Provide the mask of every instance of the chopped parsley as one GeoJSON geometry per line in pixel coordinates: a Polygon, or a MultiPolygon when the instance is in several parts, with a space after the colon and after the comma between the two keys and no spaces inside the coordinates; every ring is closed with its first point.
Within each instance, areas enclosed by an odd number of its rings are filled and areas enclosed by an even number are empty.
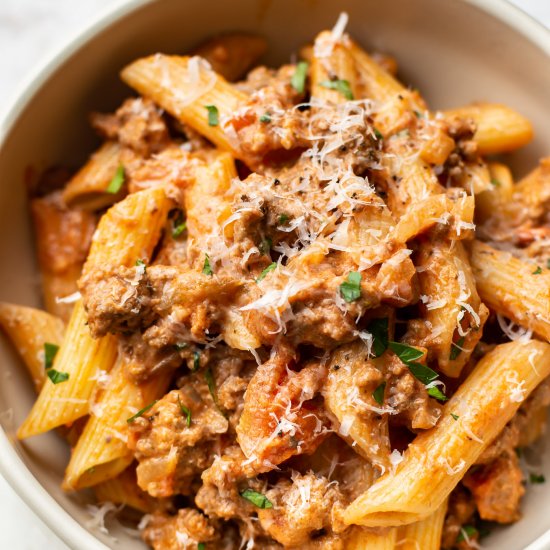
{"type": "Polygon", "coordinates": [[[542,273],[542,268],[539,266],[537,266],[536,270],[532,272],[532,274],[537,275],[542,273]]]}
{"type": "Polygon", "coordinates": [[[419,119],[424,118],[423,114],[419,111],[417,110],[412,111],[414,112],[415,116],[419,119]]]}
{"type": "Polygon", "coordinates": [[[465,337],[460,337],[456,344],[454,343],[451,344],[450,359],[451,360],[455,360],[460,354],[462,350],[463,349],[461,349],[464,343],[465,339],[465,337]]]}
{"type": "Polygon", "coordinates": [[[448,399],[438,387],[434,386],[433,386],[427,389],[428,396],[429,395],[440,401],[447,401],[448,399]]]}
{"type": "Polygon", "coordinates": [[[191,427],[191,412],[189,408],[188,408],[184,405],[183,404],[180,399],[180,397],[178,394],[178,403],[183,416],[187,419],[186,420],[187,427],[191,427]]]}
{"type": "Polygon", "coordinates": [[[205,254],[205,258],[203,267],[202,272],[203,274],[211,276],[213,275],[213,271],[210,263],[210,259],[208,254],[205,254]]]}
{"type": "Polygon", "coordinates": [[[458,421],[459,417],[460,416],[453,413],[450,413],[450,416],[456,421],[458,421]]]}
{"type": "MultiPolygon", "coordinates": [[[[141,259],[137,259],[139,260],[136,260],[135,265],[137,267],[146,267],[146,263],[141,259]]],[[[145,270],[146,269],[142,270],[145,271],[145,270]]]]}
{"type": "Polygon", "coordinates": [[[261,115],[259,120],[263,123],[267,123],[271,122],[271,117],[270,113],[267,112],[262,115],[261,115]]]}
{"type": "Polygon", "coordinates": [[[374,399],[379,405],[383,405],[384,401],[384,396],[386,384],[386,382],[382,382],[375,390],[372,394],[372,395],[374,399]]]}
{"type": "Polygon", "coordinates": [[[176,238],[180,236],[186,228],[186,222],[182,211],[180,209],[176,218],[174,219],[172,233],[172,238],[176,238]]]}
{"type": "Polygon", "coordinates": [[[307,74],[308,69],[309,65],[307,61],[302,61],[297,64],[296,69],[294,73],[291,78],[291,84],[294,89],[299,93],[304,93],[307,74]]]}
{"type": "Polygon", "coordinates": [[[345,98],[349,100],[353,100],[354,98],[349,81],[337,79],[338,80],[321,81],[319,85],[328,89],[337,91],[342,94],[345,98]]]}
{"type": "Polygon", "coordinates": [[[199,542],[197,546],[197,550],[205,550],[206,546],[205,548],[205,543],[201,542],[199,542]]]}
{"type": "Polygon", "coordinates": [[[261,281],[266,277],[269,272],[274,271],[277,267],[277,262],[272,262],[270,265],[263,270],[256,280],[257,284],[261,281]]]}
{"type": "Polygon", "coordinates": [[[373,131],[375,136],[377,140],[382,140],[383,138],[383,134],[375,127],[373,127],[373,131]]]}
{"type": "Polygon", "coordinates": [[[44,345],[44,363],[46,371],[53,366],[53,362],[57,354],[59,349],[58,345],[52,343],[46,342],[44,345]]]}
{"type": "Polygon", "coordinates": [[[493,177],[490,181],[492,185],[496,187],[500,187],[501,186],[501,182],[497,179],[493,177]]]}
{"type": "Polygon", "coordinates": [[[278,223],[281,225],[285,224],[289,219],[289,217],[288,215],[283,213],[283,214],[280,215],[278,219],[278,223]]]}
{"type": "Polygon", "coordinates": [[[218,126],[219,124],[219,113],[218,108],[214,105],[207,105],[203,106],[207,109],[208,115],[208,122],[209,126],[218,126]]]}
{"type": "Polygon", "coordinates": [[[272,503],[269,500],[266,496],[258,492],[251,489],[247,489],[240,493],[241,497],[242,497],[250,502],[260,509],[268,509],[273,507],[272,503]]]}
{"type": "Polygon", "coordinates": [[[258,247],[259,250],[261,254],[267,255],[269,254],[272,246],[272,240],[269,238],[264,238],[258,247]]]}
{"type": "Polygon", "coordinates": [[[461,528],[456,540],[456,543],[464,542],[465,541],[471,537],[474,537],[480,534],[479,533],[478,531],[474,526],[470,525],[465,525],[461,527],[461,528]]]}
{"type": "Polygon", "coordinates": [[[140,417],[154,406],[158,401],[159,400],[156,400],[151,403],[140,410],[135,414],[129,418],[127,419],[127,423],[131,423],[136,419],[140,417]]]}
{"type": "Polygon", "coordinates": [[[221,413],[225,415],[224,411],[220,407],[217,394],[215,382],[211,369],[207,368],[204,373],[205,380],[207,384],[209,391],[216,406],[221,413]]]}
{"type": "Polygon", "coordinates": [[[380,357],[386,350],[388,346],[388,318],[378,318],[371,321],[366,330],[373,335],[373,349],[375,357],[380,357]]]}
{"type": "Polygon", "coordinates": [[[412,362],[407,365],[409,369],[413,376],[423,383],[428,384],[432,382],[438,378],[438,375],[435,371],[428,367],[419,363],[412,362]]]}
{"type": "Polygon", "coordinates": [[[63,372],[58,371],[52,368],[51,368],[46,371],[47,376],[51,380],[53,384],[58,384],[63,382],[69,379],[69,373],[63,372]]]}
{"type": "Polygon", "coordinates": [[[531,484],[540,484],[545,483],[545,476],[541,474],[538,474],[530,473],[529,479],[531,484]]]}
{"type": "Polygon", "coordinates": [[[388,345],[393,352],[398,356],[401,361],[407,365],[412,362],[416,361],[424,356],[424,352],[412,346],[393,341],[389,341],[388,345]]]}
{"type": "Polygon", "coordinates": [[[110,194],[115,194],[119,192],[123,185],[125,181],[125,170],[123,165],[119,165],[112,179],[106,189],[106,192],[110,194]]]}
{"type": "Polygon", "coordinates": [[[193,366],[192,370],[193,372],[197,371],[200,367],[200,353],[199,351],[195,351],[193,354],[193,366]]]}
{"type": "Polygon", "coordinates": [[[362,277],[360,273],[352,271],[348,275],[345,281],[340,285],[339,290],[342,297],[345,301],[349,303],[354,301],[360,298],[361,294],[361,281],[362,277]]]}
{"type": "Polygon", "coordinates": [[[550,259],[548,259],[546,265],[549,270],[550,268],[550,259]]]}

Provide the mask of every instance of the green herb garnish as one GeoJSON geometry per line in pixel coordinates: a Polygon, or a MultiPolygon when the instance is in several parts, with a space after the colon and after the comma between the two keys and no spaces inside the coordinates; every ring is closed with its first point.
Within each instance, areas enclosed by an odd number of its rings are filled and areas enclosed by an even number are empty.
{"type": "Polygon", "coordinates": [[[291,78],[291,84],[294,89],[299,93],[304,93],[307,74],[308,69],[309,65],[307,61],[302,61],[297,64],[296,69],[294,73],[291,78]]]}
{"type": "Polygon", "coordinates": [[[263,123],[267,123],[271,122],[271,117],[270,113],[267,112],[262,115],[261,115],[259,120],[263,123]]]}
{"type": "Polygon", "coordinates": [[[58,345],[52,343],[46,342],[44,345],[44,360],[45,370],[50,369],[53,365],[54,360],[57,354],[59,349],[58,345]]]}
{"type": "Polygon", "coordinates": [[[391,341],[388,344],[390,348],[398,356],[401,361],[407,365],[411,363],[416,361],[424,356],[424,352],[412,346],[411,346],[397,342],[391,341]]]}
{"type": "Polygon", "coordinates": [[[251,489],[247,489],[240,493],[241,497],[242,497],[250,502],[260,509],[269,509],[273,507],[272,503],[269,500],[266,496],[258,492],[251,489]]]}
{"type": "Polygon", "coordinates": [[[210,259],[208,254],[205,254],[205,258],[202,271],[203,274],[211,276],[213,275],[213,271],[210,263],[210,259]]]}
{"type": "Polygon", "coordinates": [[[419,363],[412,362],[407,365],[409,369],[413,376],[423,383],[428,384],[432,382],[438,378],[438,374],[430,368],[426,366],[419,363]]]}
{"type": "Polygon", "coordinates": [[[386,382],[382,382],[375,390],[372,394],[372,395],[374,399],[379,405],[383,405],[384,401],[384,396],[386,384],[386,382]]]}
{"type": "Polygon", "coordinates": [[[205,543],[201,542],[199,542],[197,546],[197,550],[205,550],[205,543]]]}
{"type": "Polygon", "coordinates": [[[367,331],[373,335],[373,349],[375,357],[380,357],[386,350],[388,346],[388,318],[378,318],[371,321],[367,327],[367,331]]]}
{"type": "Polygon", "coordinates": [[[119,165],[112,179],[106,189],[106,192],[110,194],[115,194],[119,192],[123,185],[125,181],[125,170],[123,165],[119,165]]]}
{"type": "Polygon", "coordinates": [[[383,134],[375,127],[373,127],[373,131],[375,136],[377,140],[382,140],[383,138],[383,134]]]}
{"type": "Polygon", "coordinates": [[[450,413],[450,416],[456,421],[458,421],[459,417],[460,416],[453,413],[450,413]]]}
{"type": "Polygon", "coordinates": [[[180,236],[186,228],[186,222],[182,211],[180,210],[178,214],[173,223],[172,236],[174,238],[176,238],[180,236]]]}
{"type": "Polygon", "coordinates": [[[323,81],[319,83],[320,86],[337,91],[342,94],[345,98],[349,100],[353,100],[354,98],[349,81],[337,79],[339,80],[335,80],[323,81]]]}
{"type": "Polygon", "coordinates": [[[288,215],[283,213],[279,216],[278,221],[279,224],[282,225],[288,221],[289,220],[289,216],[288,215]]]}
{"type": "Polygon", "coordinates": [[[545,483],[545,476],[541,474],[537,474],[531,473],[529,477],[530,483],[533,484],[540,484],[545,483]]]}
{"type": "Polygon", "coordinates": [[[188,408],[184,405],[183,404],[180,399],[180,397],[178,394],[178,403],[183,416],[186,417],[186,421],[187,427],[191,427],[191,412],[189,408],[188,408]]]}
{"type": "Polygon", "coordinates": [[[193,366],[192,370],[193,372],[197,371],[200,367],[200,352],[198,351],[194,351],[193,356],[193,366]]]}
{"type": "Polygon", "coordinates": [[[259,250],[261,254],[267,255],[269,254],[272,246],[272,240],[269,238],[264,238],[258,247],[259,250]]]}
{"type": "Polygon", "coordinates": [[[140,417],[154,406],[158,401],[159,400],[156,400],[151,403],[140,410],[135,414],[129,418],[127,419],[127,423],[131,423],[136,419],[140,417]]]}
{"type": "Polygon", "coordinates": [[[205,105],[204,107],[207,109],[208,113],[208,122],[209,126],[218,126],[219,124],[219,113],[218,108],[214,105],[205,105]]]}
{"type": "Polygon", "coordinates": [[[500,187],[501,186],[501,182],[497,179],[492,177],[490,181],[492,185],[496,187],[500,187]]]}
{"type": "Polygon", "coordinates": [[[477,536],[479,534],[477,529],[473,526],[469,525],[464,525],[460,530],[456,540],[456,543],[464,542],[465,541],[471,537],[477,536]]]}
{"type": "Polygon", "coordinates": [[[438,387],[434,386],[433,386],[427,389],[428,396],[429,395],[440,401],[447,401],[448,399],[438,387]]]}
{"type": "Polygon", "coordinates": [[[542,268],[539,266],[537,266],[536,270],[532,272],[532,274],[537,275],[542,273],[542,268]]]}
{"type": "Polygon", "coordinates": [[[450,359],[451,360],[455,360],[460,354],[462,350],[463,349],[461,349],[464,343],[465,339],[465,337],[460,337],[456,344],[454,343],[451,344],[450,359]]]}
{"type": "Polygon", "coordinates": [[[63,382],[69,379],[69,373],[64,372],[60,372],[52,368],[51,368],[46,371],[47,376],[51,380],[53,384],[58,384],[63,382]]]}
{"type": "Polygon", "coordinates": [[[345,301],[349,303],[354,301],[360,298],[361,294],[361,281],[362,277],[360,273],[352,271],[348,275],[346,280],[340,285],[339,290],[342,297],[345,301]]]}
{"type": "Polygon", "coordinates": [[[272,262],[270,265],[263,270],[256,280],[257,284],[261,281],[266,277],[269,272],[274,271],[277,267],[277,262],[272,262]]]}

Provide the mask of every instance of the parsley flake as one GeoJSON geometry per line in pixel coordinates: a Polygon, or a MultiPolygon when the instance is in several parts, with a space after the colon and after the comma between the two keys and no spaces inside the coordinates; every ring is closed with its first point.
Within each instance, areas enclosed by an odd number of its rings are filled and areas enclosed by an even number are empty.
{"type": "Polygon", "coordinates": [[[51,368],[46,371],[47,376],[51,380],[53,384],[58,384],[68,380],[69,378],[69,373],[63,372],[58,371],[52,368],[51,368]]]}
{"type": "Polygon", "coordinates": [[[501,182],[497,179],[492,177],[490,181],[492,185],[496,187],[500,187],[501,186],[501,182]]]}
{"type": "Polygon", "coordinates": [[[283,213],[283,214],[280,215],[278,219],[278,223],[281,225],[285,224],[289,219],[289,217],[288,215],[283,213]]]}
{"type": "Polygon", "coordinates": [[[270,265],[263,270],[256,280],[256,283],[258,283],[264,279],[267,275],[269,272],[274,271],[277,267],[277,262],[272,262],[270,265]]]}
{"type": "Polygon", "coordinates": [[[264,495],[258,492],[251,489],[247,489],[240,493],[241,497],[242,497],[250,502],[260,509],[268,509],[273,507],[273,506],[269,499],[264,495]]]}
{"type": "Polygon", "coordinates": [[[428,384],[432,382],[438,378],[438,374],[430,368],[426,366],[419,363],[412,362],[407,364],[408,367],[413,376],[423,383],[428,384]]]}
{"type": "Polygon", "coordinates": [[[207,368],[204,374],[205,379],[210,393],[214,402],[214,403],[220,412],[225,415],[224,411],[220,407],[217,394],[215,382],[211,369],[207,368]]]}
{"type": "Polygon", "coordinates": [[[269,255],[272,245],[272,240],[269,238],[264,238],[258,247],[260,253],[265,255],[269,255]]]}
{"type": "Polygon", "coordinates": [[[125,170],[123,165],[119,165],[112,179],[106,189],[106,192],[110,194],[115,194],[119,192],[123,185],[125,181],[125,170]]]}
{"type": "Polygon", "coordinates": [[[322,81],[318,84],[325,88],[337,91],[342,94],[345,98],[349,100],[353,100],[354,98],[349,81],[337,79],[337,80],[322,81]]]}
{"type": "Polygon", "coordinates": [[[210,263],[210,259],[208,254],[205,254],[205,258],[203,267],[202,272],[203,274],[211,276],[213,275],[213,271],[210,263]]]}
{"type": "Polygon", "coordinates": [[[267,112],[262,115],[261,115],[259,120],[263,123],[267,123],[271,122],[271,117],[270,113],[267,112]]]}
{"type": "Polygon", "coordinates": [[[175,238],[179,237],[187,227],[185,219],[182,211],[180,210],[176,218],[174,219],[172,233],[172,237],[175,238]]]}
{"type": "Polygon", "coordinates": [[[52,343],[46,342],[44,345],[44,364],[46,370],[50,369],[53,365],[54,360],[57,353],[58,353],[59,347],[58,345],[52,343]]]}
{"type": "Polygon", "coordinates": [[[186,417],[186,423],[187,427],[191,427],[191,412],[189,408],[188,408],[184,405],[183,404],[180,399],[180,397],[178,394],[178,403],[183,416],[186,417]]]}
{"type": "Polygon", "coordinates": [[[372,395],[374,399],[379,405],[383,405],[384,401],[384,396],[386,384],[386,382],[382,382],[375,390],[372,394],[372,395]]]}
{"type": "Polygon", "coordinates": [[[373,131],[376,139],[378,140],[382,140],[383,138],[383,134],[375,127],[373,127],[373,131]]]}
{"type": "Polygon", "coordinates": [[[428,396],[429,395],[440,401],[447,401],[448,399],[438,387],[434,386],[433,386],[427,389],[428,396]]]}
{"type": "Polygon", "coordinates": [[[460,337],[456,344],[454,343],[451,344],[450,356],[450,360],[455,360],[460,354],[462,350],[463,349],[461,349],[464,343],[465,339],[465,337],[460,337]]]}
{"type": "Polygon", "coordinates": [[[459,417],[460,416],[453,413],[450,413],[450,416],[456,421],[458,421],[459,417]]]}
{"type": "Polygon", "coordinates": [[[373,349],[375,357],[380,357],[386,350],[388,346],[388,318],[378,318],[371,321],[367,327],[367,331],[373,335],[373,349]]]}
{"type": "Polygon", "coordinates": [[[200,367],[200,353],[199,351],[195,351],[193,354],[193,368],[191,369],[193,372],[197,371],[200,367]]]}
{"type": "Polygon", "coordinates": [[[199,542],[197,546],[197,550],[205,550],[206,546],[205,548],[205,543],[201,542],[199,542]]]}
{"type": "Polygon", "coordinates": [[[477,529],[474,526],[470,525],[464,525],[460,530],[456,540],[456,543],[464,542],[465,541],[471,537],[477,536],[479,533],[477,529]]]}
{"type": "Polygon", "coordinates": [[[309,65],[307,61],[302,61],[297,64],[296,69],[294,73],[291,78],[291,84],[294,89],[300,94],[304,93],[307,74],[308,69],[309,65]]]}
{"type": "Polygon", "coordinates": [[[208,115],[208,122],[209,126],[218,126],[219,124],[219,113],[218,108],[214,105],[207,105],[203,106],[207,109],[208,115]]]}
{"type": "Polygon", "coordinates": [[[360,273],[352,271],[348,275],[345,281],[340,285],[339,290],[342,297],[345,301],[349,303],[354,301],[360,298],[361,294],[361,281],[362,277],[360,273]]]}
{"type": "Polygon", "coordinates": [[[156,400],[151,403],[140,410],[135,414],[129,418],[127,419],[127,423],[131,423],[136,419],[140,417],[154,406],[158,401],[159,400],[156,400]]]}
{"type": "Polygon", "coordinates": [[[533,484],[540,484],[545,483],[545,476],[541,474],[537,474],[531,473],[529,477],[530,483],[533,484]]]}
{"type": "Polygon", "coordinates": [[[416,361],[424,356],[424,352],[412,346],[393,341],[389,341],[388,345],[393,352],[398,356],[401,361],[407,365],[411,363],[416,361]]]}
{"type": "Polygon", "coordinates": [[[550,259],[548,259],[546,265],[549,270],[550,268],[550,259]]]}
{"type": "Polygon", "coordinates": [[[534,275],[538,275],[542,273],[542,268],[539,266],[537,266],[536,270],[531,273],[534,275]]]}

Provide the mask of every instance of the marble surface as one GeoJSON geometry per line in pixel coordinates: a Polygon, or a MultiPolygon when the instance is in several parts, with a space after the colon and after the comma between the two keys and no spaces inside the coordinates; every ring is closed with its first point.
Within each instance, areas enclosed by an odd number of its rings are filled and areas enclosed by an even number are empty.
{"type": "MultiPolygon", "coordinates": [[[[16,92],[17,87],[40,61],[54,51],[91,19],[111,4],[113,0],[31,0],[0,0],[0,105],[1,110],[16,92]]],[[[49,530],[28,508],[0,476],[0,548],[9,548],[13,550],[34,550],[45,547],[49,550],[67,550],[66,546],[55,537],[49,530]]],[[[514,3],[550,27],[550,0],[513,0],[514,3]]]]}

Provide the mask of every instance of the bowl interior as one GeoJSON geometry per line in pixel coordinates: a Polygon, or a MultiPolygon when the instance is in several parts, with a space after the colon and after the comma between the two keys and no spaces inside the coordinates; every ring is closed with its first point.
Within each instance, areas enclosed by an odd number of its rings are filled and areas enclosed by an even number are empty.
{"type": "MultiPolygon", "coordinates": [[[[268,38],[269,50],[265,62],[275,65],[285,62],[298,47],[313,38],[317,32],[333,25],[341,9],[350,13],[349,32],[364,46],[393,54],[398,59],[401,79],[422,92],[432,108],[450,107],[476,100],[503,102],[519,110],[534,122],[537,137],[530,146],[507,159],[519,177],[550,151],[550,126],[546,122],[550,85],[550,58],[518,31],[469,2],[430,0],[344,0],[336,3],[330,0],[211,0],[206,8],[203,0],[144,0],[125,5],[96,25],[65,51],[56,69],[47,71],[26,94],[28,102],[21,101],[11,115],[16,123],[3,126],[6,135],[0,153],[0,300],[36,306],[40,304],[38,271],[35,264],[25,196],[25,184],[29,171],[52,165],[78,166],[98,143],[87,125],[87,114],[93,110],[112,110],[129,92],[118,80],[117,73],[125,64],[139,56],[156,52],[183,53],[202,39],[219,31],[244,30],[261,33],[268,38]]],[[[105,548],[55,507],[42,487],[83,527],[91,518],[83,507],[88,495],[64,495],[59,486],[68,455],[65,443],[53,433],[20,443],[12,436],[31,406],[35,395],[20,363],[5,339],[1,341],[0,422],[8,439],[0,438],[2,470],[26,500],[73,548],[105,548]]],[[[515,525],[492,535],[484,546],[490,548],[521,549],[550,528],[550,516],[545,512],[550,502],[550,492],[543,486],[531,486],[523,504],[524,518],[515,525]]],[[[124,531],[114,529],[118,550],[136,548],[141,544],[124,531]]],[[[550,452],[538,459],[538,470],[550,479],[550,452]]],[[[94,530],[94,535],[111,547],[113,541],[94,530]]],[[[529,25],[527,18],[518,13],[516,25],[529,25]]],[[[502,12],[513,16],[513,8],[501,5],[502,12]]],[[[488,0],[484,3],[494,8],[496,2],[488,0]]]]}

